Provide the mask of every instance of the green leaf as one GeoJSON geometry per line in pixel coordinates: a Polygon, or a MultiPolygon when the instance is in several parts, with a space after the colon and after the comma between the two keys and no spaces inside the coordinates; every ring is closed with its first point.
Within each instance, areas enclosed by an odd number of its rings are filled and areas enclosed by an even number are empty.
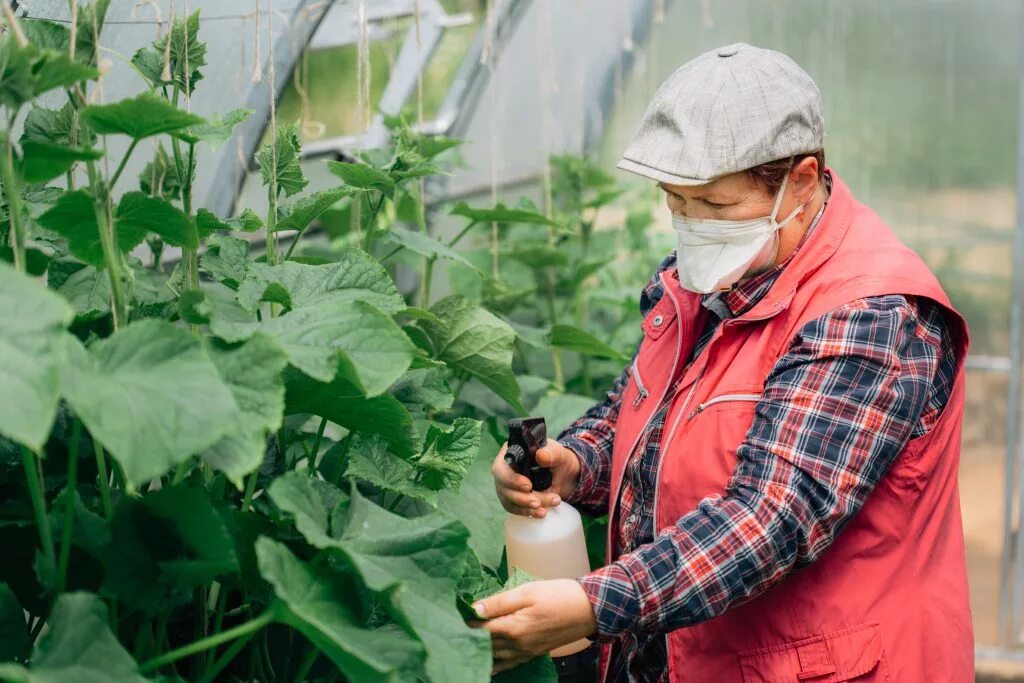
{"type": "Polygon", "coordinates": [[[278,231],[289,230],[304,231],[309,224],[343,197],[351,195],[351,191],[346,188],[336,188],[318,192],[306,197],[301,198],[292,205],[288,214],[277,221],[274,230],[278,231]]]}
{"type": "Polygon", "coordinates": [[[70,30],[64,26],[49,20],[34,19],[21,19],[20,24],[24,34],[28,41],[38,48],[52,49],[59,51],[66,51],[70,43],[70,30]]]}
{"type": "Polygon", "coordinates": [[[432,425],[428,430],[422,451],[413,463],[422,474],[422,482],[432,490],[457,490],[470,465],[474,460],[479,450],[481,431],[481,423],[475,419],[457,417],[450,430],[441,429],[432,425]]]}
{"type": "Polygon", "coordinates": [[[278,609],[277,619],[297,629],[332,660],[347,680],[357,681],[398,683],[416,679],[423,656],[421,645],[399,629],[366,629],[357,613],[358,601],[351,586],[336,574],[302,563],[282,544],[262,536],[255,545],[261,574],[271,583],[278,598],[286,607],[278,609]]]}
{"type": "Polygon", "coordinates": [[[551,657],[544,655],[533,659],[512,669],[501,672],[491,679],[491,683],[557,683],[559,679],[557,670],[551,657]]]}
{"type": "Polygon", "coordinates": [[[446,378],[446,371],[441,367],[411,368],[391,387],[390,392],[393,396],[404,404],[409,411],[415,414],[425,414],[429,412],[445,412],[451,409],[454,397],[446,378]]]}
{"type": "Polygon", "coordinates": [[[385,173],[367,164],[333,161],[328,163],[328,169],[330,173],[340,178],[349,187],[364,190],[377,190],[390,197],[394,191],[394,181],[385,173]]]}
{"type": "Polygon", "coordinates": [[[67,681],[82,681],[112,683],[143,683],[147,680],[139,674],[136,663],[110,630],[107,608],[99,598],[89,593],[77,592],[59,595],[48,618],[49,629],[40,639],[33,653],[31,671],[12,664],[0,665],[0,679],[30,683],[61,683],[67,681]]]}
{"type": "Polygon", "coordinates": [[[190,456],[211,446],[225,434],[239,408],[195,335],[169,323],[150,319],[132,323],[110,337],[96,342],[87,351],[76,341],[66,344],[69,360],[61,376],[62,393],[88,429],[122,466],[128,481],[138,484],[161,475],[190,456]]]}
{"type": "Polygon", "coordinates": [[[215,116],[206,123],[190,127],[176,134],[176,136],[190,143],[195,144],[201,142],[207,142],[213,149],[217,149],[220,145],[230,139],[236,126],[247,119],[254,111],[246,109],[235,109],[222,116],[215,116]]]}
{"type": "Polygon", "coordinates": [[[154,135],[176,131],[206,123],[201,117],[182,111],[160,96],[150,92],[145,92],[133,98],[123,100],[107,105],[93,105],[86,108],[80,114],[98,134],[124,134],[136,140],[146,138],[154,135]]]}
{"type": "Polygon", "coordinates": [[[553,326],[549,336],[551,345],[580,353],[588,356],[613,359],[624,363],[628,361],[628,357],[602,342],[587,332],[571,325],[559,324],[553,326]]]}
{"type": "MultiPolygon", "coordinates": [[[[98,268],[105,268],[105,261],[92,197],[84,189],[64,193],[50,209],[38,217],[38,222],[44,227],[60,234],[67,239],[69,249],[76,257],[98,268]]],[[[126,253],[143,242],[146,232],[139,224],[130,222],[117,226],[117,243],[121,252],[126,253]]]]}
{"type": "Polygon", "coordinates": [[[391,614],[401,625],[415,633],[425,646],[427,655],[425,670],[427,680],[476,683],[486,677],[491,665],[491,649],[488,631],[467,626],[456,606],[456,582],[465,567],[468,532],[462,523],[436,514],[410,520],[393,514],[367,501],[354,489],[344,531],[336,546],[356,571],[365,585],[386,599],[391,614]]]}
{"type": "Polygon", "coordinates": [[[96,160],[103,156],[102,151],[88,150],[57,143],[27,140],[21,143],[22,155],[17,164],[17,173],[26,184],[34,184],[48,181],[66,172],[78,161],[85,160],[96,160]]]}
{"type": "Polygon", "coordinates": [[[531,412],[535,414],[545,416],[548,434],[557,435],[581,416],[595,404],[595,399],[590,397],[576,394],[567,393],[565,394],[551,394],[543,396],[531,412]]]}
{"type": "Polygon", "coordinates": [[[74,309],[76,317],[82,321],[90,321],[110,312],[110,304],[112,295],[109,273],[105,270],[101,271],[92,266],[86,266],[69,276],[56,291],[68,301],[74,309]]]}
{"type": "Polygon", "coordinates": [[[349,463],[345,472],[345,477],[354,477],[370,483],[383,489],[424,501],[435,507],[437,503],[437,494],[434,490],[416,481],[418,471],[408,462],[394,455],[389,451],[387,443],[379,436],[367,437],[361,434],[356,434],[348,452],[349,463]]]}
{"type": "Polygon", "coordinates": [[[13,592],[6,583],[0,582],[0,661],[24,660],[30,651],[31,643],[24,613],[21,606],[13,592]]]}
{"type": "Polygon", "coordinates": [[[453,295],[438,301],[430,308],[431,312],[444,322],[440,325],[427,321],[422,321],[422,326],[431,338],[437,357],[452,367],[463,370],[474,376],[521,413],[526,413],[520,402],[520,390],[511,369],[513,344],[515,339],[515,333],[510,326],[487,311],[459,295],[453,295]]]}
{"type": "Polygon", "coordinates": [[[19,273],[4,263],[0,263],[0,378],[0,406],[0,434],[39,452],[46,442],[56,415],[58,404],[58,371],[66,328],[73,316],[72,308],[60,297],[26,275],[19,273]]]}
{"type": "Polygon", "coordinates": [[[103,588],[104,593],[116,597],[136,610],[152,615],[186,604],[196,588],[220,577],[236,575],[239,570],[239,560],[225,511],[215,506],[207,492],[198,487],[165,485],[161,490],[148,493],[143,497],[124,497],[119,501],[110,525],[111,539],[105,558],[106,572],[103,588]]]}
{"type": "Polygon", "coordinates": [[[81,132],[75,128],[75,111],[70,101],[58,110],[52,110],[36,105],[32,106],[25,118],[21,140],[22,144],[29,141],[44,143],[53,143],[61,145],[72,145],[72,141],[77,139],[81,132]]]}
{"type": "Polygon", "coordinates": [[[164,81],[162,75],[164,64],[164,55],[151,47],[145,47],[137,50],[133,55],[130,61],[131,64],[148,83],[151,88],[156,88],[162,85],[167,85],[170,81],[164,81]]]}
{"type": "Polygon", "coordinates": [[[349,496],[332,484],[305,473],[293,470],[274,480],[267,491],[270,498],[280,510],[294,518],[296,528],[311,545],[320,549],[330,547],[341,534],[341,525],[349,500],[349,496]]]}
{"type": "Polygon", "coordinates": [[[493,208],[486,209],[470,207],[466,202],[459,202],[449,213],[453,215],[466,217],[475,222],[487,222],[532,224],[553,226],[558,227],[558,223],[537,212],[510,208],[501,203],[497,203],[493,208]]]}
{"type": "Polygon", "coordinates": [[[247,278],[240,288],[238,301],[247,308],[254,309],[265,296],[268,286],[277,284],[288,294],[287,307],[294,309],[310,306],[361,301],[371,304],[385,313],[395,314],[406,306],[388,272],[373,258],[361,250],[351,248],[343,251],[334,263],[314,266],[291,262],[271,266],[261,263],[251,264],[247,278]]]}
{"type": "Polygon", "coordinates": [[[410,365],[414,352],[412,343],[393,320],[363,301],[342,304],[328,303],[298,309],[279,317],[264,321],[261,330],[277,340],[285,350],[292,365],[320,382],[328,382],[338,373],[348,378],[368,396],[375,396],[385,391],[410,365]]]}
{"type": "Polygon", "coordinates": [[[196,215],[196,224],[200,238],[205,238],[217,231],[230,231],[253,232],[260,230],[264,225],[262,220],[252,209],[247,208],[237,217],[222,220],[207,209],[199,208],[196,215]]]}
{"type": "Polygon", "coordinates": [[[245,278],[248,267],[251,262],[249,258],[250,243],[245,240],[223,235],[211,235],[206,242],[206,250],[200,258],[200,266],[210,277],[232,288],[236,289],[245,278]]]}
{"type": "Polygon", "coordinates": [[[0,40],[0,103],[15,109],[54,88],[70,86],[82,80],[96,78],[99,74],[93,67],[70,60],[67,51],[38,46],[31,43],[20,47],[11,31],[7,31],[0,40]]]}
{"type": "Polygon", "coordinates": [[[231,392],[238,407],[238,411],[229,430],[220,440],[199,455],[203,460],[226,474],[229,480],[241,490],[244,477],[259,467],[264,457],[267,434],[276,430],[281,426],[284,407],[284,387],[282,373],[287,363],[286,355],[277,344],[263,334],[256,334],[240,347],[229,349],[212,344],[208,346],[208,352],[222,380],[231,392]]]}
{"type": "Polygon", "coordinates": [[[197,249],[199,244],[195,226],[187,215],[163,199],[154,198],[136,190],[124,194],[117,206],[115,216],[118,232],[126,230],[130,232],[153,233],[158,235],[168,244],[190,249],[197,249]]]}
{"type": "Polygon", "coordinates": [[[500,448],[488,431],[484,429],[477,455],[464,476],[458,491],[442,491],[439,495],[439,508],[461,520],[470,532],[469,545],[484,566],[496,571],[501,566],[504,549],[504,522],[508,515],[495,494],[491,465],[500,448]]]}
{"type": "Polygon", "coordinates": [[[295,370],[286,370],[286,414],[309,413],[323,417],[348,429],[370,434],[378,434],[386,440],[394,453],[404,458],[410,458],[418,450],[412,418],[402,403],[389,394],[366,398],[359,389],[340,372],[330,383],[321,383],[295,370]]]}
{"type": "Polygon", "coordinates": [[[179,199],[181,195],[181,184],[176,169],[174,160],[161,141],[156,147],[153,158],[138,175],[140,189],[148,195],[168,199],[179,199]]]}
{"type": "Polygon", "coordinates": [[[260,167],[263,184],[269,188],[275,183],[278,192],[284,192],[286,196],[290,196],[302,190],[308,182],[302,171],[300,161],[300,152],[301,146],[298,131],[298,120],[289,125],[278,128],[273,142],[264,144],[255,156],[260,167]]]}
{"type": "Polygon", "coordinates": [[[396,225],[382,236],[386,239],[396,243],[414,252],[424,256],[448,259],[459,263],[480,274],[479,270],[468,260],[448,245],[424,233],[410,230],[396,225]]]}
{"type": "MultiPolygon", "coordinates": [[[[175,18],[170,35],[170,79],[166,83],[177,84],[186,95],[191,95],[197,81],[202,78],[199,68],[206,65],[206,43],[200,40],[198,34],[200,25],[198,9],[186,18],[175,18]]],[[[163,68],[163,60],[166,53],[168,35],[153,43],[153,50],[161,56],[161,72],[163,68]]]]}
{"type": "Polygon", "coordinates": [[[212,333],[226,342],[233,343],[243,341],[253,335],[260,327],[255,312],[245,309],[236,301],[234,291],[224,285],[215,283],[202,289],[202,299],[192,302],[193,311],[205,320],[196,321],[199,325],[208,321],[212,333]]]}

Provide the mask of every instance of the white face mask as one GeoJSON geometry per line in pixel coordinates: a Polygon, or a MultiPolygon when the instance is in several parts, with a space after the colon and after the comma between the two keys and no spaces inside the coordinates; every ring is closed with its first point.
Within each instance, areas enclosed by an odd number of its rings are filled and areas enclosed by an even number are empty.
{"type": "Polygon", "coordinates": [[[680,283],[686,289],[700,294],[728,289],[742,277],[755,262],[761,261],[761,270],[773,264],[777,255],[778,243],[777,231],[795,218],[811,200],[795,208],[781,223],[776,218],[788,181],[788,172],[776,196],[770,216],[744,220],[693,219],[676,214],[671,217],[677,234],[677,261],[680,283]]]}

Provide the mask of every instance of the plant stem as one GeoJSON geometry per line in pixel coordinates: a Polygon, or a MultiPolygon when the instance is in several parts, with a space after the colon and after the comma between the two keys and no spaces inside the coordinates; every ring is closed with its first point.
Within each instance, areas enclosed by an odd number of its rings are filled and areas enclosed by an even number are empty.
{"type": "Polygon", "coordinates": [[[65,489],[65,512],[64,516],[59,561],[59,592],[64,592],[66,588],[67,571],[70,554],[72,531],[74,520],[75,503],[77,495],[77,469],[81,431],[81,421],[76,417],[73,422],[72,435],[68,458],[67,481],[65,489]]]}
{"type": "Polygon", "coordinates": [[[210,649],[244,636],[253,634],[273,621],[273,613],[270,609],[260,615],[242,624],[227,630],[196,641],[188,645],[176,649],[149,660],[139,666],[140,673],[147,673],[175,661],[210,649]]]}
{"type": "Polygon", "coordinates": [[[340,477],[342,468],[344,465],[345,461],[354,433],[350,430],[343,439],[338,459],[337,465],[334,472],[332,472],[328,481],[336,485],[340,477]]]}
{"type": "Polygon", "coordinates": [[[430,295],[432,276],[434,264],[437,258],[433,256],[425,257],[425,262],[421,292],[421,299],[420,306],[425,310],[429,308],[430,300],[430,295]]]}
{"type": "Polygon", "coordinates": [[[0,157],[0,175],[8,203],[8,211],[10,222],[10,239],[12,247],[15,268],[23,273],[26,269],[25,254],[25,236],[22,225],[21,194],[20,187],[13,170],[13,152],[9,131],[4,134],[4,149],[0,157]]]}
{"type": "Polygon", "coordinates": [[[320,653],[317,647],[311,643],[310,648],[307,652],[300,665],[294,678],[293,683],[303,683],[306,679],[306,677],[316,661],[320,653]]]}
{"type": "Polygon", "coordinates": [[[315,466],[316,464],[323,435],[328,421],[326,417],[322,417],[321,421],[318,428],[314,443],[309,458],[311,465],[315,466]]]}
{"type": "Polygon", "coordinates": [[[267,263],[274,266],[277,262],[277,243],[275,231],[277,219],[276,185],[274,190],[268,191],[268,202],[269,204],[266,225],[267,230],[266,245],[267,263]]]}
{"type": "Polygon", "coordinates": [[[108,520],[112,518],[112,507],[109,486],[109,477],[106,463],[106,459],[102,445],[94,439],[94,447],[97,466],[100,492],[102,505],[104,511],[104,515],[108,520]]]}
{"type": "Polygon", "coordinates": [[[55,562],[54,548],[49,520],[46,511],[44,494],[39,474],[37,457],[26,447],[22,445],[21,449],[24,468],[43,551],[51,562],[55,562]]]}
{"type": "Polygon", "coordinates": [[[250,633],[237,639],[207,670],[199,681],[199,683],[212,683],[223,670],[241,651],[252,638],[254,634],[250,633]]]}
{"type": "Polygon", "coordinates": [[[112,190],[116,184],[128,161],[135,149],[138,143],[138,139],[133,139],[121,160],[118,166],[110,180],[109,186],[112,190]]]}
{"type": "MultiPolygon", "coordinates": [[[[552,327],[558,323],[554,297],[554,286],[552,273],[548,272],[545,277],[546,281],[545,294],[544,298],[547,305],[550,321],[552,327]]],[[[551,350],[552,361],[554,374],[553,382],[557,388],[561,391],[565,390],[563,371],[560,350],[553,347],[551,350]]]]}
{"type": "Polygon", "coordinates": [[[367,226],[363,241],[362,249],[368,254],[374,240],[377,217],[385,201],[385,197],[382,192],[378,201],[374,204],[367,199],[367,203],[370,207],[371,211],[367,221],[367,226]]]}
{"type": "Polygon", "coordinates": [[[257,479],[259,473],[258,468],[256,471],[252,472],[247,483],[243,499],[240,508],[241,512],[246,512],[251,505],[252,498],[255,491],[257,479]]]}
{"type": "Polygon", "coordinates": [[[453,239],[449,241],[448,246],[453,247],[467,234],[470,229],[477,225],[477,221],[472,221],[462,229],[453,239]]]}
{"type": "Polygon", "coordinates": [[[115,331],[127,322],[127,306],[123,286],[121,270],[122,261],[120,252],[117,246],[114,224],[110,219],[108,211],[109,200],[105,197],[95,199],[93,206],[103,253],[111,283],[113,303],[113,320],[115,331]]]}

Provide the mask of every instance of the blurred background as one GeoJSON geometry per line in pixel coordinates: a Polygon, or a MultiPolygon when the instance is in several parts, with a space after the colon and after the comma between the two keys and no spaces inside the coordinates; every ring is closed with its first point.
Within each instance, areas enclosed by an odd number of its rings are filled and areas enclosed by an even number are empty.
{"type": "MultiPolygon", "coordinates": [[[[382,114],[404,114],[422,129],[466,140],[449,175],[426,186],[429,229],[437,235],[452,235],[464,224],[446,213],[455,200],[480,206],[528,200],[548,207],[561,175],[552,172],[551,155],[578,155],[614,179],[623,192],[591,213],[597,253],[607,254],[599,284],[587,290],[595,333],[619,349],[636,342],[638,328],[606,310],[635,314],[639,287],[674,243],[667,210],[652,183],[638,182],[613,168],[655,89],[674,69],[705,50],[739,40],[784,51],[811,73],[825,97],[827,163],[929,263],[968,322],[973,336],[960,480],[976,635],[981,660],[1018,660],[1024,628],[1024,546],[1018,539],[1021,522],[1021,324],[1024,229],[1018,208],[1022,6],[1012,0],[624,0],[271,0],[113,2],[104,35],[109,61],[104,96],[112,100],[140,89],[126,57],[155,38],[169,12],[202,11],[201,37],[209,43],[207,81],[189,105],[203,116],[242,106],[256,111],[231,140],[200,162],[200,204],[226,216],[239,206],[265,207],[266,197],[248,160],[273,126],[299,120],[311,190],[332,183],[321,160],[343,158],[387,140],[382,114]]],[[[456,264],[435,271],[434,293],[469,292],[481,285],[456,264]]],[[[56,18],[67,12],[65,0],[28,0],[17,3],[20,15],[56,18]]],[[[342,236],[345,217],[326,213],[319,235],[325,249],[342,236]]],[[[608,360],[592,377],[608,384],[622,366],[608,360]]],[[[487,259],[485,246],[473,258],[487,259]]]]}

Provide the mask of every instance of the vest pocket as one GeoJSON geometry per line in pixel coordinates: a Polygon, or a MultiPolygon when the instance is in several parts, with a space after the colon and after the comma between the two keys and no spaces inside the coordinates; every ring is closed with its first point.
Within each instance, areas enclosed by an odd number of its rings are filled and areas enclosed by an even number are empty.
{"type": "Polygon", "coordinates": [[[744,683],[836,683],[850,681],[861,683],[887,683],[889,679],[884,663],[884,654],[877,624],[863,624],[857,626],[783,644],[737,653],[744,683]]]}
{"type": "Polygon", "coordinates": [[[729,393],[719,395],[697,405],[687,416],[687,421],[692,420],[709,407],[721,403],[731,402],[748,403],[758,403],[761,399],[761,393],[729,393]]]}

